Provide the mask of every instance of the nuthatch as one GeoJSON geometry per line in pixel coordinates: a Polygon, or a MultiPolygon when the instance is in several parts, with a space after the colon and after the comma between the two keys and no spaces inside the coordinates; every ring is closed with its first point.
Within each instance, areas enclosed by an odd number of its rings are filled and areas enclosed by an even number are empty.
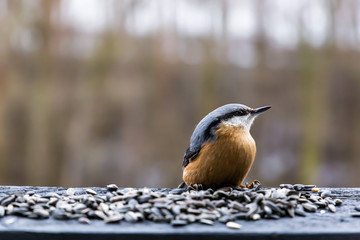
{"type": "MultiPolygon", "coordinates": [[[[254,109],[241,104],[227,104],[216,109],[204,117],[197,125],[190,139],[190,145],[184,156],[183,165],[183,181],[187,186],[198,185],[215,188],[225,186],[240,186],[247,175],[253,163],[256,152],[256,147],[255,142],[249,131],[254,119],[260,114],[267,110],[272,106],[267,106],[254,109]]],[[[184,187],[184,183],[180,186],[184,187]]]]}

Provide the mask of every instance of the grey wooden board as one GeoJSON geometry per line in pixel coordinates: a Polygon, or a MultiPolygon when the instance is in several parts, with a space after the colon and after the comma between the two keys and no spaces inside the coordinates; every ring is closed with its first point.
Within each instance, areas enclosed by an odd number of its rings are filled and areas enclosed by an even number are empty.
{"type": "MultiPolygon", "coordinates": [[[[233,230],[220,223],[213,226],[208,226],[200,224],[193,224],[183,227],[173,227],[167,224],[161,223],[153,223],[147,221],[133,224],[125,222],[118,224],[106,224],[99,220],[92,220],[92,225],[83,225],[74,220],[63,221],[51,219],[41,220],[35,220],[12,216],[7,216],[0,219],[0,239],[114,239],[222,239],[323,239],[360,239],[360,218],[354,218],[350,216],[356,205],[360,205],[360,188],[329,188],[334,196],[343,200],[343,204],[337,208],[337,213],[309,213],[307,217],[283,218],[278,220],[238,221],[244,227],[240,230],[233,230]]],[[[5,194],[17,192],[24,192],[32,190],[40,194],[50,191],[54,191],[58,193],[63,193],[67,188],[43,187],[30,187],[0,186],[0,197],[5,194]]],[[[106,193],[106,189],[101,188],[92,188],[98,192],[106,193]]],[[[77,193],[84,193],[84,188],[76,188],[77,193]]]]}

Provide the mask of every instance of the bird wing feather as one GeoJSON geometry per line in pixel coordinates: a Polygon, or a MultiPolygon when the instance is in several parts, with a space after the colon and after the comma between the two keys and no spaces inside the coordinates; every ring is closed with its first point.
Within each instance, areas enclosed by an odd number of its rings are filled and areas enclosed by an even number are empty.
{"type": "Polygon", "coordinates": [[[191,151],[190,146],[186,151],[184,155],[183,163],[182,167],[185,168],[190,162],[190,161],[196,157],[200,151],[200,149],[196,150],[192,150],[191,151]]]}
{"type": "Polygon", "coordinates": [[[220,121],[220,119],[216,118],[212,118],[211,120],[207,120],[206,116],[197,126],[194,131],[192,136],[191,136],[189,149],[187,149],[184,155],[183,165],[183,169],[198,155],[204,143],[207,142],[214,140],[216,137],[215,135],[215,131],[220,121]]]}

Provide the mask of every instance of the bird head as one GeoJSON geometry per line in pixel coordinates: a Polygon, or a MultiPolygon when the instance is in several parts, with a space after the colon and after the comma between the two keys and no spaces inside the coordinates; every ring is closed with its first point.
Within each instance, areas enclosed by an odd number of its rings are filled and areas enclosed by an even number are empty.
{"type": "Polygon", "coordinates": [[[252,124],[257,116],[271,108],[271,106],[266,106],[254,109],[242,104],[228,104],[220,107],[214,110],[207,115],[199,122],[194,131],[191,137],[189,151],[192,152],[196,152],[200,150],[203,143],[216,139],[215,132],[218,128],[221,123],[238,127],[242,127],[249,131],[252,124]]]}
{"type": "Polygon", "coordinates": [[[215,110],[218,114],[218,118],[220,122],[225,124],[226,125],[230,125],[238,127],[243,127],[248,130],[250,130],[250,128],[256,117],[260,115],[262,113],[271,108],[271,106],[266,106],[254,109],[242,104],[229,104],[221,107],[215,110]]]}

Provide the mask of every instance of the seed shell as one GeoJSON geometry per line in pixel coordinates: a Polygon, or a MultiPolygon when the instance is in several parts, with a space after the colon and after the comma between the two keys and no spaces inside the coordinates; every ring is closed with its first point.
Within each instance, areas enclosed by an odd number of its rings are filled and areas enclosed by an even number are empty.
{"type": "Polygon", "coordinates": [[[226,225],[228,228],[233,229],[241,229],[242,227],[242,225],[235,222],[229,221],[231,222],[227,222],[226,225]]]}

